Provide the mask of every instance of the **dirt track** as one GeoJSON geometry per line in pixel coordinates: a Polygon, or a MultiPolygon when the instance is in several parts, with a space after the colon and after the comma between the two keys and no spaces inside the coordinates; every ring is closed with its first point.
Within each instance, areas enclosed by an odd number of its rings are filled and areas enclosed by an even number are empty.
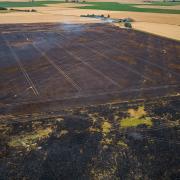
{"type": "MultiPolygon", "coordinates": [[[[25,24],[23,25],[6,25],[0,26],[0,57],[1,61],[0,80],[1,107],[5,107],[6,111],[15,107],[20,108],[22,103],[26,103],[29,110],[39,110],[41,104],[43,108],[50,108],[46,105],[53,103],[58,106],[72,106],[110,102],[117,100],[126,100],[162,96],[179,92],[179,83],[180,79],[178,59],[180,46],[179,42],[161,38],[132,30],[121,29],[112,26],[100,24],[78,25],[56,24],[25,24]],[[32,109],[28,107],[32,103],[32,109]]],[[[26,112],[24,104],[22,109],[26,112]]]]}

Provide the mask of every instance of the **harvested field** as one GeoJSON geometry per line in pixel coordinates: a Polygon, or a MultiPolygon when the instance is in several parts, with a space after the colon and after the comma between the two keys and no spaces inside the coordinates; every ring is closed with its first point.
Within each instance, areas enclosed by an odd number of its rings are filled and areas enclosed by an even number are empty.
{"type": "Polygon", "coordinates": [[[180,40],[180,26],[178,25],[161,24],[156,23],[144,22],[134,22],[133,24],[133,28],[135,28],[135,29],[150,33],[155,34],[157,35],[166,37],[178,40],[180,40]],[[166,29],[165,31],[163,30],[166,29]]]}
{"type": "Polygon", "coordinates": [[[66,107],[104,103],[116,101],[123,101],[135,99],[143,99],[179,93],[180,76],[178,60],[180,55],[180,43],[176,41],[171,40],[132,30],[123,29],[105,24],[85,24],[87,25],[53,24],[34,24],[0,25],[0,57],[1,61],[0,74],[1,113],[14,112],[33,112],[46,110],[50,111],[66,107]]]}

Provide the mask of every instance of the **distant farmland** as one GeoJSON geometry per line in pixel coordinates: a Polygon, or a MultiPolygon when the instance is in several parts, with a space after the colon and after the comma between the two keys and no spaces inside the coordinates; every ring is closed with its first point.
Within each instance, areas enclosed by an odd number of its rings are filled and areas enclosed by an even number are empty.
{"type": "MultiPolygon", "coordinates": [[[[172,6],[180,5],[180,2],[154,2],[147,4],[141,3],[143,4],[134,4],[111,2],[81,2],[78,4],[87,4],[87,6],[81,6],[78,8],[83,9],[88,9],[103,10],[118,11],[122,11],[141,12],[157,13],[174,14],[180,14],[180,8],[179,10],[173,9],[164,9],[159,6],[173,7],[172,6]],[[147,6],[153,6],[151,5],[156,6],[160,8],[153,8],[147,6]],[[136,7],[141,5],[146,6],[146,8],[144,7],[136,7]]],[[[56,1],[58,0],[48,0],[50,1],[46,1],[22,2],[16,2],[0,1],[0,7],[12,8],[15,7],[37,7],[46,6],[50,4],[65,3],[67,3],[66,2],[62,0],[56,1]]]]}
{"type": "Polygon", "coordinates": [[[87,2],[82,4],[87,4],[87,6],[78,7],[81,9],[91,9],[102,10],[119,11],[123,11],[140,12],[158,13],[175,14],[180,14],[180,10],[164,9],[158,8],[160,9],[152,8],[148,8],[148,5],[163,6],[170,6],[179,5],[180,3],[180,2],[178,2],[172,3],[174,2],[168,3],[168,2],[163,4],[163,2],[156,2],[148,4],[146,4],[147,8],[140,8],[135,6],[140,5],[145,5],[143,4],[125,4],[114,2],[87,2]]]}
{"type": "Polygon", "coordinates": [[[15,2],[1,1],[0,2],[0,7],[12,8],[15,7],[36,7],[45,6],[49,4],[52,4],[63,3],[65,2],[60,0],[58,1],[37,1],[31,2],[33,1],[21,2],[17,2],[19,1],[15,2]]]}

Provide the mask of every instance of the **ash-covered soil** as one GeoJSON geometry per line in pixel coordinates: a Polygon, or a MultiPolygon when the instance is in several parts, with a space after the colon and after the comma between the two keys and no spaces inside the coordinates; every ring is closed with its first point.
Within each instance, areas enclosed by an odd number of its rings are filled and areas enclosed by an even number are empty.
{"type": "Polygon", "coordinates": [[[14,25],[0,25],[0,159],[0,179],[42,179],[66,179],[104,179],[125,179],[134,180],[176,179],[180,178],[179,171],[179,152],[180,144],[179,133],[180,105],[179,89],[180,75],[179,71],[180,43],[175,41],[132,30],[124,29],[104,24],[69,25],[65,24],[18,24],[14,25]]]}
{"type": "Polygon", "coordinates": [[[145,179],[149,180],[160,179],[176,179],[180,178],[179,173],[180,131],[179,127],[180,113],[180,97],[176,96],[177,97],[161,98],[145,101],[138,101],[123,103],[110,104],[77,108],[48,113],[36,113],[20,115],[1,115],[0,125],[1,137],[0,145],[1,149],[0,173],[1,179],[49,179],[119,179],[125,179],[134,180],[145,179]]]}
{"type": "Polygon", "coordinates": [[[0,25],[0,113],[15,112],[27,109],[38,112],[43,110],[47,111],[50,107],[54,110],[64,107],[104,103],[121,100],[143,99],[149,97],[165,96],[179,93],[180,75],[179,70],[180,42],[128,29],[121,29],[117,27],[106,24],[86,24],[82,25],[43,23],[41,24],[28,24],[0,25]]]}

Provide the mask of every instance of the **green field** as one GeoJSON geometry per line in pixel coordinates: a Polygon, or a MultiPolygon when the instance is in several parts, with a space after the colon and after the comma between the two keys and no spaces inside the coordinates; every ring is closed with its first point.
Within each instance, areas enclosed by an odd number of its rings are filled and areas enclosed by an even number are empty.
{"type": "MultiPolygon", "coordinates": [[[[172,2],[168,1],[170,2],[160,2],[156,1],[158,2],[153,2],[149,5],[165,6],[171,6],[180,5],[180,1],[172,2]]],[[[149,4],[145,4],[143,5],[147,5],[149,4]]]]}
{"type": "MultiPolygon", "coordinates": [[[[180,10],[163,9],[145,8],[139,8],[134,6],[141,5],[145,5],[145,4],[124,4],[113,2],[84,2],[81,4],[87,4],[87,6],[79,7],[81,9],[91,9],[104,10],[119,11],[123,11],[140,12],[158,13],[175,14],[180,14],[180,10]],[[92,6],[89,6],[90,5],[92,6]]],[[[156,5],[161,6],[163,5],[168,6],[179,5],[180,3],[180,2],[164,2],[166,3],[160,2],[154,2],[156,3],[146,4],[146,5],[146,6],[151,5],[156,5]]]]}
{"type": "MultiPolygon", "coordinates": [[[[102,10],[121,11],[142,12],[159,13],[176,14],[180,14],[180,10],[164,9],[145,8],[139,8],[135,6],[140,5],[145,5],[148,7],[149,5],[162,6],[169,6],[180,5],[180,2],[155,2],[148,4],[124,4],[113,2],[83,2],[80,4],[87,4],[87,6],[79,7],[77,8],[84,9],[93,9],[102,10]],[[90,5],[92,6],[89,6],[90,5]]],[[[55,0],[57,1],[51,0],[48,0],[46,1],[25,2],[12,2],[4,1],[0,2],[0,7],[12,8],[17,7],[36,7],[45,6],[49,4],[64,3],[65,3],[64,0],[55,0]]]]}
{"type": "Polygon", "coordinates": [[[15,7],[36,7],[45,6],[49,4],[63,3],[65,2],[60,0],[58,1],[43,1],[27,2],[12,2],[4,1],[0,2],[0,7],[12,8],[15,7]]]}

